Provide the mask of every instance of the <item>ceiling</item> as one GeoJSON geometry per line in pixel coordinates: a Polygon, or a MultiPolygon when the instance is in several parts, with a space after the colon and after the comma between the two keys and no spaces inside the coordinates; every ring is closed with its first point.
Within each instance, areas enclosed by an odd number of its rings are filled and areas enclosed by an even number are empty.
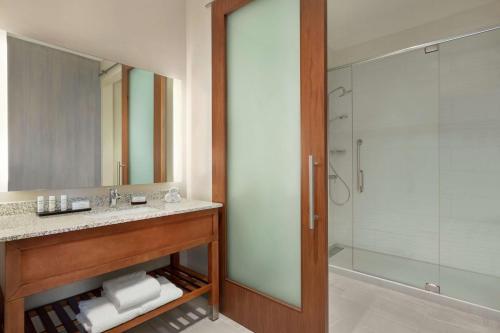
{"type": "Polygon", "coordinates": [[[29,38],[66,49],[143,68],[174,78],[183,79],[186,74],[186,61],[185,0],[149,0],[145,1],[129,0],[46,0],[42,1],[26,0],[0,0],[0,28],[12,34],[29,38]]]}
{"type": "Polygon", "coordinates": [[[340,50],[409,29],[424,25],[431,22],[440,20],[452,15],[467,11],[486,4],[499,1],[500,0],[328,0],[328,45],[331,50],[340,50]]]}

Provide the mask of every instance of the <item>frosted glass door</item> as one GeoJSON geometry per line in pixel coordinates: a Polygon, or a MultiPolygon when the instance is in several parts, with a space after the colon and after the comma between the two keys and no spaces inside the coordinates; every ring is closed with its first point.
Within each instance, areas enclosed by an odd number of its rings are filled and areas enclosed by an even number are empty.
{"type": "Polygon", "coordinates": [[[391,57],[353,65],[354,98],[353,103],[353,176],[354,181],[353,236],[353,265],[356,270],[423,288],[426,283],[439,283],[439,120],[438,105],[439,101],[438,58],[439,52],[426,54],[422,49],[391,57]]]}
{"type": "Polygon", "coordinates": [[[155,73],[135,68],[130,71],[129,82],[129,184],[149,184],[154,183],[154,157],[153,153],[154,141],[154,74],[155,73]]]}
{"type": "Polygon", "coordinates": [[[227,171],[228,275],[231,280],[295,306],[301,306],[301,144],[300,91],[300,0],[255,0],[227,17],[227,142],[228,146],[227,171]]]}

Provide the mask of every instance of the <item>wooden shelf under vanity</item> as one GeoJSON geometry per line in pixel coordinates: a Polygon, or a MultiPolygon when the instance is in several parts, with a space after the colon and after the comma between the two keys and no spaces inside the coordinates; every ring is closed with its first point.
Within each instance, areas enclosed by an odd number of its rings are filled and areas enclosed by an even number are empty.
{"type": "MultiPolygon", "coordinates": [[[[78,310],[78,300],[100,296],[100,290],[91,291],[25,312],[25,298],[38,293],[167,256],[170,256],[170,265],[148,273],[154,276],[163,275],[183,290],[183,296],[176,300],[108,331],[109,332],[123,332],[176,307],[204,294],[208,294],[211,308],[210,319],[215,320],[218,316],[219,292],[219,273],[218,208],[210,204],[208,208],[151,218],[136,219],[129,222],[22,239],[4,241],[0,247],[0,270],[4,274],[0,281],[2,287],[3,307],[3,326],[6,333],[41,332],[34,329],[32,318],[45,327],[43,332],[52,333],[64,331],[69,333],[84,332],[83,327],[75,320],[74,316],[78,310]],[[179,252],[203,245],[208,246],[208,274],[205,276],[180,265],[179,252]],[[59,321],[51,321],[55,315],[59,321]]],[[[64,222],[64,218],[41,218],[39,223],[50,222],[51,226],[64,222]]]]}
{"type": "MultiPolygon", "coordinates": [[[[97,289],[30,310],[25,312],[25,332],[30,333],[53,333],[60,332],[64,329],[66,333],[86,332],[82,325],[76,320],[75,315],[79,313],[78,302],[101,296],[101,289],[97,289]],[[38,322],[39,331],[35,329],[34,319],[38,322]],[[56,326],[55,322],[61,323],[56,326]]],[[[211,284],[207,277],[182,266],[170,266],[147,273],[154,277],[163,276],[183,290],[183,295],[182,297],[110,330],[107,332],[122,332],[139,325],[153,318],[211,291],[211,284]]]]}

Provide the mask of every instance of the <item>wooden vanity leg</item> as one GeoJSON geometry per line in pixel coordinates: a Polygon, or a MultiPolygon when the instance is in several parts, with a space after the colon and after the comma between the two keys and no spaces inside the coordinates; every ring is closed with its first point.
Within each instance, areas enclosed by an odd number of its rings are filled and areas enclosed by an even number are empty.
{"type": "Polygon", "coordinates": [[[4,333],[24,333],[24,298],[14,299],[16,300],[7,301],[5,304],[4,333]]]}
{"type": "Polygon", "coordinates": [[[180,265],[180,254],[177,252],[178,253],[174,253],[170,254],[170,265],[171,265],[175,267],[179,267],[180,265]]]}
{"type": "Polygon", "coordinates": [[[214,241],[209,244],[208,253],[208,268],[209,282],[211,283],[212,289],[210,293],[209,302],[210,307],[211,305],[211,313],[210,318],[213,322],[219,318],[219,261],[218,259],[219,245],[218,241],[214,241]]]}

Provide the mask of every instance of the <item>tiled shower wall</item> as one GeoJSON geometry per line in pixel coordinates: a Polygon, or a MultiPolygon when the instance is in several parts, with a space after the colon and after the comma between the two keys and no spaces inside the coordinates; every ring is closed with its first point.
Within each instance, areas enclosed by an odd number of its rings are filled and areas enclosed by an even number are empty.
{"type": "MultiPolygon", "coordinates": [[[[329,180],[329,219],[330,223],[329,234],[329,245],[340,244],[347,246],[352,246],[352,233],[353,229],[352,220],[352,216],[353,202],[352,197],[353,191],[352,186],[353,182],[352,167],[353,156],[352,143],[352,95],[348,94],[342,97],[338,97],[340,92],[330,93],[328,98],[329,104],[328,140],[329,160],[329,175],[333,175],[332,165],[348,185],[348,189],[342,184],[340,180],[335,181],[332,179],[329,180]],[[338,206],[334,204],[331,197],[333,195],[335,200],[341,203],[349,199],[344,205],[338,206]],[[345,150],[345,153],[337,154],[333,154],[333,150],[345,150]],[[347,119],[334,119],[341,115],[346,115],[347,119]],[[335,220],[335,224],[330,222],[335,220]]],[[[350,67],[346,67],[328,73],[328,85],[329,91],[341,86],[348,90],[352,90],[351,79],[351,71],[350,67]]]]}

